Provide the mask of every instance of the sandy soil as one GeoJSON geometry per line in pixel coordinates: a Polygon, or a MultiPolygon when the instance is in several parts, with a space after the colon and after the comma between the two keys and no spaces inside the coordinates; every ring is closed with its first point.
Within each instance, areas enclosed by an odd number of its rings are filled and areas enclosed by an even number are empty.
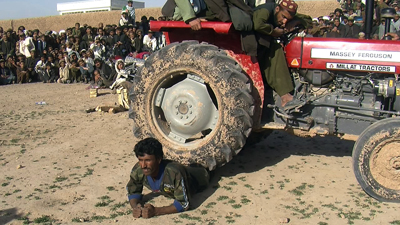
{"type": "MultiPolygon", "coordinates": [[[[131,153],[134,143],[132,132],[132,124],[127,112],[117,114],[99,113],[84,113],[86,108],[117,101],[117,97],[106,90],[99,91],[102,95],[96,98],[89,98],[89,92],[82,83],[69,85],[36,83],[19,85],[0,86],[1,95],[0,100],[0,194],[1,198],[0,213],[0,224],[24,224],[37,222],[57,224],[73,224],[84,221],[88,224],[182,224],[279,224],[288,218],[288,224],[400,224],[398,204],[380,203],[369,197],[361,190],[352,171],[351,152],[354,141],[347,141],[332,137],[300,138],[276,131],[264,142],[244,150],[228,164],[216,170],[207,190],[194,196],[193,209],[184,213],[153,218],[148,220],[132,218],[127,202],[125,187],[131,168],[137,160],[131,153]],[[45,101],[47,105],[34,105],[40,101],[45,101]]],[[[158,206],[170,204],[173,200],[157,197],[149,201],[158,206]]]]}

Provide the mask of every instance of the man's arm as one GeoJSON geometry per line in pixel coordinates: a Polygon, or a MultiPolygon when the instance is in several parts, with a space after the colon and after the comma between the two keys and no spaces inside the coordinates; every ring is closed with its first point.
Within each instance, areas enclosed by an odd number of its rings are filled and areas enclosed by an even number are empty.
{"type": "Polygon", "coordinates": [[[144,177],[143,174],[139,174],[140,167],[139,169],[138,164],[136,164],[133,168],[131,173],[130,175],[130,179],[126,187],[128,194],[128,199],[132,208],[132,213],[135,218],[139,218],[141,215],[141,207],[140,202],[142,198],[143,182],[144,177]]]}
{"type": "Polygon", "coordinates": [[[154,216],[157,216],[182,212],[188,210],[190,205],[190,189],[189,191],[190,186],[187,179],[186,171],[176,168],[172,170],[171,169],[170,174],[173,174],[174,186],[174,192],[173,194],[175,199],[172,205],[163,207],[154,207],[153,205],[149,204],[144,205],[144,208],[142,208],[142,218],[150,218],[154,216]]]}
{"type": "Polygon", "coordinates": [[[179,13],[185,23],[189,24],[193,30],[200,30],[201,28],[201,23],[200,19],[196,17],[195,13],[192,6],[189,1],[185,0],[175,0],[176,5],[178,9],[178,15],[179,13]]]}
{"type": "Polygon", "coordinates": [[[177,208],[173,205],[162,207],[154,207],[153,205],[149,204],[145,204],[141,211],[141,216],[144,218],[150,218],[155,216],[159,216],[169,214],[178,213],[178,212],[177,208]]]}
{"type": "Polygon", "coordinates": [[[263,8],[256,10],[253,15],[254,30],[257,32],[267,35],[271,35],[274,29],[273,25],[267,23],[270,13],[267,9],[263,8]]]}

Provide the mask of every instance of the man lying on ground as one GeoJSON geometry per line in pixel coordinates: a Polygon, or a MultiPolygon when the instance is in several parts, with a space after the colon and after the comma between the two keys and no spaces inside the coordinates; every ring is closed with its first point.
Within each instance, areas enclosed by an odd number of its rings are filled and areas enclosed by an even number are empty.
{"type": "Polygon", "coordinates": [[[130,175],[130,180],[127,185],[128,197],[132,210],[134,218],[149,218],[156,216],[181,212],[188,210],[190,206],[191,196],[195,193],[206,188],[209,183],[209,175],[207,170],[202,167],[187,167],[175,162],[164,160],[163,157],[162,145],[159,141],[153,138],[147,138],[135,144],[134,152],[139,161],[133,168],[130,175]],[[159,193],[174,200],[172,205],[161,207],[156,207],[151,204],[142,205],[141,201],[142,197],[143,185],[155,193],[159,193]]]}

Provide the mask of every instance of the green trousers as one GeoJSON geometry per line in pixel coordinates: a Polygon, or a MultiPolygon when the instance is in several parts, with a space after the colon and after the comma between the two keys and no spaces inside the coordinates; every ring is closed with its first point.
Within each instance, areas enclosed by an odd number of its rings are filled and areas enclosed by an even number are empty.
{"type": "Polygon", "coordinates": [[[265,78],[269,86],[275,90],[279,96],[281,96],[290,92],[293,91],[294,87],[283,50],[282,46],[278,43],[271,41],[269,48],[261,45],[259,47],[258,56],[258,60],[262,74],[265,78]]]}

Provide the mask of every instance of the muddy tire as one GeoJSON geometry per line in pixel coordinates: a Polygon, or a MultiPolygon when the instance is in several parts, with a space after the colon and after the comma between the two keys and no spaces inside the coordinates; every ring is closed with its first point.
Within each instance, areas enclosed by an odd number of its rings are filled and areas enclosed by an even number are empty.
{"type": "Polygon", "coordinates": [[[212,45],[200,43],[196,41],[188,41],[180,43],[173,43],[151,55],[140,69],[135,77],[133,87],[130,93],[131,104],[130,117],[134,122],[133,135],[139,140],[148,137],[154,137],[162,143],[166,158],[185,164],[199,164],[211,170],[228,162],[242,149],[252,129],[252,117],[254,109],[250,81],[238,64],[223,51],[212,45]]]}
{"type": "Polygon", "coordinates": [[[396,202],[400,202],[400,119],[396,118],[392,118],[379,121],[370,126],[360,135],[353,148],[353,166],[356,177],[359,183],[366,193],[372,197],[380,201],[396,202]]]}

